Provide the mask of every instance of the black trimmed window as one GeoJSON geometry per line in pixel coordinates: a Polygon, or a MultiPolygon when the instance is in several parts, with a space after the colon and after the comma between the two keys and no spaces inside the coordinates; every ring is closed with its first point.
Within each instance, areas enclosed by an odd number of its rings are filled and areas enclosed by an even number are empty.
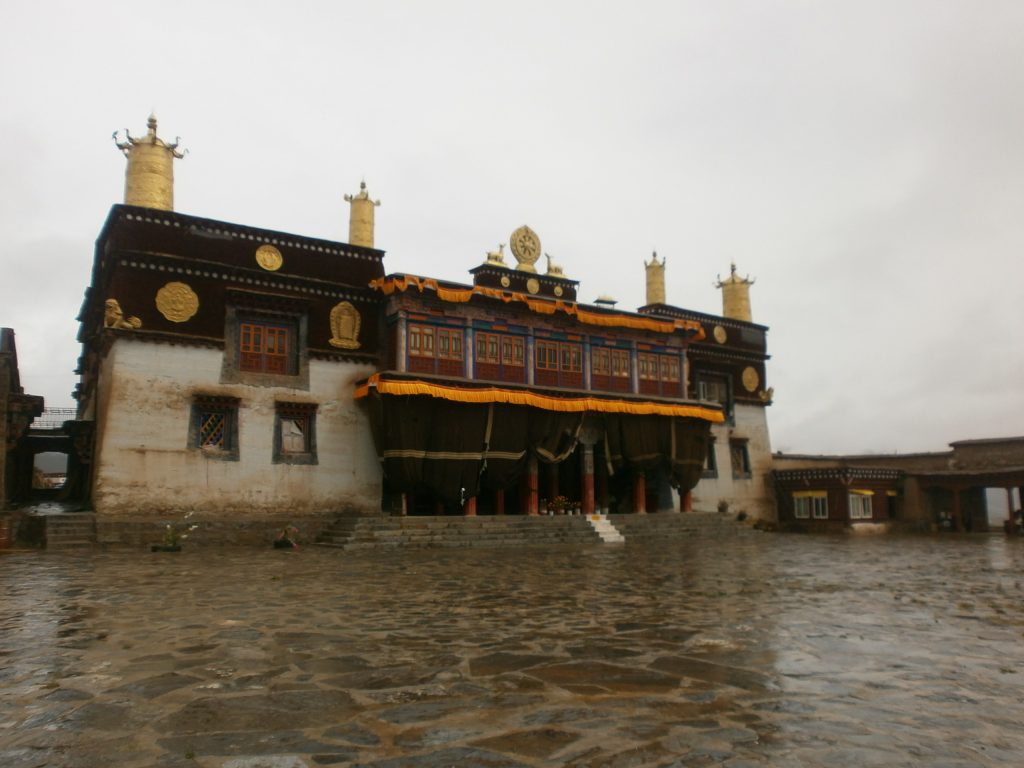
{"type": "Polygon", "coordinates": [[[269,321],[255,318],[246,318],[239,321],[239,369],[244,372],[255,373],[267,373],[285,375],[294,375],[297,370],[297,359],[296,328],[294,323],[269,321]]]}
{"type": "Polygon", "coordinates": [[[275,406],[274,444],[273,463],[304,464],[317,464],[316,423],[317,403],[299,403],[277,402],[275,406]]]}
{"type": "Polygon", "coordinates": [[[707,373],[700,373],[697,378],[697,389],[698,399],[721,404],[727,423],[734,424],[733,396],[730,379],[726,376],[707,373]]]}
{"type": "Polygon", "coordinates": [[[237,461],[239,457],[238,442],[238,411],[239,399],[231,397],[196,395],[191,406],[188,442],[189,448],[199,450],[208,458],[237,461]]]}
{"type": "Polygon", "coordinates": [[[748,448],[748,441],[745,439],[729,439],[730,455],[733,478],[741,479],[750,478],[752,474],[748,448]]]}
{"type": "Polygon", "coordinates": [[[226,308],[225,351],[220,382],[226,384],[241,383],[258,386],[273,386],[309,390],[309,358],[306,343],[308,328],[308,317],[302,305],[293,301],[264,306],[258,297],[247,294],[239,294],[232,297],[239,304],[227,303],[226,308]]]}
{"type": "Polygon", "coordinates": [[[702,478],[718,478],[718,472],[716,450],[716,440],[713,436],[708,439],[706,458],[704,468],[702,474],[702,478]]]}

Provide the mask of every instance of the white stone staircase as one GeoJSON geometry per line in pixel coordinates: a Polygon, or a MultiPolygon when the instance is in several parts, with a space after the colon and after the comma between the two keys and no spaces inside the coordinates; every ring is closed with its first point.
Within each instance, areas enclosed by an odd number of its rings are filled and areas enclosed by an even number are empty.
{"type": "Polygon", "coordinates": [[[619,530],[611,523],[606,515],[598,514],[591,514],[586,516],[587,520],[600,537],[604,543],[621,543],[625,541],[625,538],[619,530]]]}

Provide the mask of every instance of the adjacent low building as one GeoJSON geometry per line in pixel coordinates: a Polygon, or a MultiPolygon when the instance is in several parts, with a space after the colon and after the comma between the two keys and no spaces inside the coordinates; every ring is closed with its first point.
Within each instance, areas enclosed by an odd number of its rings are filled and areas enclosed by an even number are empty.
{"type": "Polygon", "coordinates": [[[990,530],[986,490],[997,489],[1006,495],[1008,509],[1019,511],[1024,493],[1024,437],[957,441],[950,444],[950,451],[926,453],[854,456],[818,456],[775,454],[770,478],[775,492],[780,527],[792,530],[900,529],[905,530],[943,530],[982,532],[990,530]]]}

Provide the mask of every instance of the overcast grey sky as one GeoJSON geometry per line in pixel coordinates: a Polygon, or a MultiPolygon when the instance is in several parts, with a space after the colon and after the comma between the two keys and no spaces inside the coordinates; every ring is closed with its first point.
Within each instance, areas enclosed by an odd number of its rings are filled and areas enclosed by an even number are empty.
{"type": "Polygon", "coordinates": [[[626,310],[644,304],[644,260],[654,248],[667,259],[668,301],[706,313],[722,311],[714,280],[732,261],[753,278],[753,320],[770,326],[768,382],[776,391],[769,418],[774,449],[790,452],[941,450],[949,440],[1024,434],[1024,6],[1019,0],[880,2],[327,2],[25,3],[0,0],[0,228],[6,241],[0,284],[0,325],[16,328],[24,387],[55,405],[70,405],[77,351],[75,318],[89,275],[94,240],[111,205],[122,200],[124,160],[109,138],[115,128],[144,133],[147,114],[155,108],[163,137],[179,135],[191,154],[176,165],[176,209],[184,213],[338,240],[347,238],[347,193],[363,178],[383,204],[377,211],[377,245],[387,251],[386,269],[460,280],[515,228],[528,223],[569,276],[580,280],[583,301],[610,292],[626,310]]]}

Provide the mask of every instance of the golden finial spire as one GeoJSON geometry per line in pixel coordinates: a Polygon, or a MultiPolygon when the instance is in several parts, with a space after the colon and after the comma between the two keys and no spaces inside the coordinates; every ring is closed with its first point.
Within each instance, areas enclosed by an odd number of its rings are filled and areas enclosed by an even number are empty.
{"type": "Polygon", "coordinates": [[[118,141],[119,130],[112,133],[115,144],[127,158],[124,204],[164,210],[173,210],[173,160],[183,158],[186,153],[178,150],[179,138],[169,145],[157,136],[157,118],[152,112],[147,121],[147,135],[139,138],[133,137],[125,128],[125,141],[118,141]]]}
{"type": "Polygon", "coordinates": [[[644,262],[646,273],[646,305],[662,304],[666,304],[665,275],[665,259],[662,259],[659,263],[656,251],[654,251],[650,262],[644,262]]]}
{"type": "Polygon", "coordinates": [[[725,281],[719,277],[715,287],[721,288],[723,292],[723,317],[749,322],[752,322],[752,318],[749,293],[749,288],[756,281],[748,277],[741,277],[737,274],[736,265],[733,260],[730,269],[730,275],[725,281]]]}
{"type": "Polygon", "coordinates": [[[373,201],[369,196],[364,179],[360,183],[360,191],[355,196],[347,194],[343,197],[350,205],[350,218],[349,243],[361,246],[374,247],[374,208],[381,205],[379,200],[373,201]]]}

